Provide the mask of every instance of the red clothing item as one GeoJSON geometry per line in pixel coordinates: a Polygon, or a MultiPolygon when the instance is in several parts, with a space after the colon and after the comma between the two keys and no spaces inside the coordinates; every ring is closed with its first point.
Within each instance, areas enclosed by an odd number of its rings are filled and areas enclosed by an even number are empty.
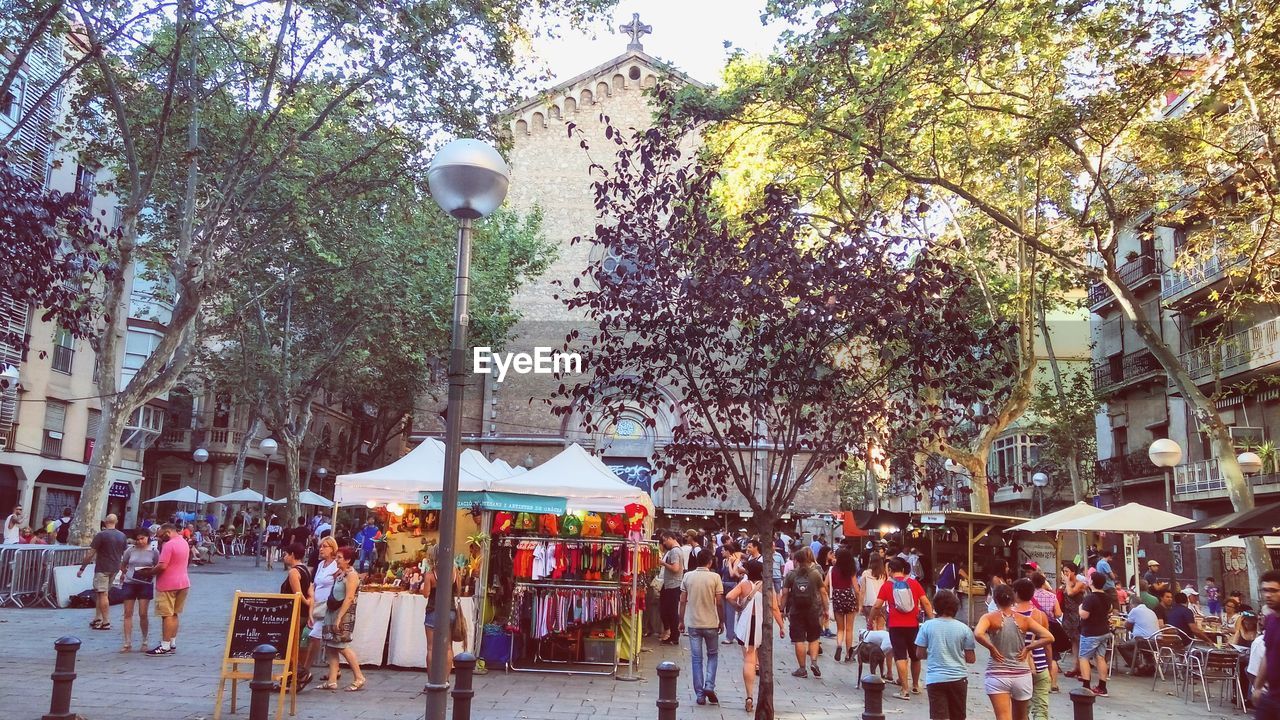
{"type": "Polygon", "coordinates": [[[925,590],[916,580],[903,576],[910,587],[914,602],[914,608],[910,613],[905,613],[898,610],[893,598],[894,578],[890,577],[881,587],[878,599],[883,600],[888,611],[888,627],[919,627],[918,615],[920,607],[920,599],[925,596],[925,590]]]}

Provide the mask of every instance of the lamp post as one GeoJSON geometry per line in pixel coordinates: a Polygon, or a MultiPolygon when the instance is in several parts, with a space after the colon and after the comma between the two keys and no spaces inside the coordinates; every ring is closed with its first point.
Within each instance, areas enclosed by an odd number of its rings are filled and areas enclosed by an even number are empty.
{"type": "MultiPolygon", "coordinates": [[[[203,465],[209,458],[209,452],[204,448],[198,448],[192,452],[192,459],[196,466],[196,479],[197,499],[198,497],[203,473],[202,469],[203,465]]],[[[212,487],[213,478],[211,474],[210,491],[209,495],[213,496],[212,487]]],[[[204,513],[205,509],[205,503],[200,503],[201,512],[204,513]]]]}
{"type": "MultiPolygon", "coordinates": [[[[444,475],[439,526],[440,538],[437,550],[437,568],[452,570],[457,514],[462,411],[467,373],[465,367],[469,318],[469,274],[472,222],[493,213],[505,199],[509,185],[509,167],[494,148],[479,140],[457,139],[444,146],[433,159],[428,172],[428,184],[433,199],[448,214],[458,220],[457,257],[451,345],[448,371],[449,385],[447,408],[444,475]]],[[[426,720],[444,720],[448,699],[447,653],[450,649],[450,633],[443,630],[433,633],[426,697],[426,720]]],[[[438,582],[435,591],[434,607],[446,617],[453,603],[451,582],[438,582]]]]}
{"type": "Polygon", "coordinates": [[[1255,452],[1247,451],[1237,455],[1237,461],[1243,473],[1247,476],[1259,473],[1262,469],[1262,462],[1260,457],[1255,452]]]}
{"type": "Polygon", "coordinates": [[[276,452],[278,448],[277,442],[271,438],[265,438],[260,443],[259,449],[266,459],[264,474],[264,484],[260,500],[259,533],[257,547],[255,553],[255,568],[259,566],[265,547],[265,516],[266,492],[268,483],[271,458],[276,452]]]}
{"type": "Polygon", "coordinates": [[[324,494],[325,490],[324,482],[328,472],[325,467],[320,467],[316,472],[317,477],[318,477],[321,484],[319,489],[320,494],[324,494]]]}
{"type": "Polygon", "coordinates": [[[1155,440],[1150,446],[1148,452],[1149,458],[1154,465],[1163,469],[1165,477],[1166,512],[1172,512],[1172,470],[1182,459],[1182,448],[1174,441],[1167,438],[1155,440]]]}
{"type": "Polygon", "coordinates": [[[1039,515],[1043,517],[1044,513],[1043,501],[1044,489],[1049,484],[1049,476],[1042,472],[1037,472],[1032,475],[1031,481],[1034,487],[1034,494],[1038,504],[1039,515]]]}

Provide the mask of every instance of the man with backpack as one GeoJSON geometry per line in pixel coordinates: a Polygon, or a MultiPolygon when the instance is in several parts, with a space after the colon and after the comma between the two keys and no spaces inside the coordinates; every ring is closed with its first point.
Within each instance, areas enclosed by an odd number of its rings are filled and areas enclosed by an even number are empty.
{"type": "Polygon", "coordinates": [[[912,651],[920,625],[919,617],[921,610],[931,619],[935,614],[921,584],[908,576],[911,567],[906,560],[900,557],[892,557],[888,564],[890,579],[882,585],[872,612],[879,612],[886,607],[888,612],[888,628],[901,689],[895,696],[901,699],[910,699],[910,692],[921,693],[919,682],[921,664],[912,651]],[[911,671],[911,684],[909,688],[907,676],[908,663],[911,671]]]}
{"type": "Polygon", "coordinates": [[[58,544],[67,544],[69,537],[69,532],[72,521],[73,512],[71,508],[64,508],[61,518],[55,524],[55,537],[58,544]]]}
{"type": "Polygon", "coordinates": [[[815,558],[810,548],[802,547],[793,554],[795,566],[783,581],[780,605],[789,609],[788,623],[790,630],[790,638],[794,645],[798,667],[791,675],[806,678],[810,669],[815,677],[821,678],[821,672],[817,664],[820,651],[819,639],[828,620],[828,589],[825,584],[822,572],[815,565],[815,558]],[[806,655],[809,659],[809,669],[806,671],[806,655]]]}

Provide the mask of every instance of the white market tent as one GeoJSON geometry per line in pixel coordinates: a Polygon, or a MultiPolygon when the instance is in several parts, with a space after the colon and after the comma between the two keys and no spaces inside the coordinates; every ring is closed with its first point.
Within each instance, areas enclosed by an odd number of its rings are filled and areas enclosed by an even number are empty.
{"type": "Polygon", "coordinates": [[[250,488],[245,488],[214,498],[210,498],[209,502],[229,503],[234,502],[239,503],[270,504],[279,504],[281,501],[274,500],[267,498],[261,493],[250,488]]]}
{"type": "MultiPolygon", "coordinates": [[[[421,491],[442,491],[444,471],[444,445],[437,440],[429,437],[404,456],[386,466],[365,472],[339,475],[335,483],[335,502],[340,506],[363,505],[368,503],[407,502],[416,503],[421,491]]],[[[474,460],[464,460],[460,464],[459,487],[460,492],[481,492],[487,490],[492,481],[488,470],[480,474],[474,460]]]]}
{"type": "Polygon", "coordinates": [[[217,501],[214,497],[205,493],[199,491],[189,486],[185,486],[180,488],[144,501],[144,503],[174,502],[192,504],[203,504],[217,501]]]}
{"type": "Polygon", "coordinates": [[[1074,505],[1068,507],[1008,528],[1003,532],[1052,532],[1056,531],[1055,525],[1088,517],[1105,512],[1101,509],[1083,502],[1079,502],[1074,505]]]}
{"type": "Polygon", "coordinates": [[[636,503],[645,506],[651,518],[655,510],[649,495],[642,490],[623,481],[597,458],[575,443],[551,459],[527,472],[496,481],[492,485],[492,491],[567,498],[568,510],[585,510],[605,512],[622,512],[626,504],[636,503]]]}
{"type": "MultiPolygon", "coordinates": [[[[1196,547],[1200,549],[1237,548],[1243,549],[1245,545],[1244,539],[1238,535],[1232,535],[1225,538],[1196,547]]],[[[1270,549],[1280,549],[1280,537],[1272,536],[1264,537],[1266,547],[1270,549]]]]}
{"type": "Polygon", "coordinates": [[[1043,528],[1045,530],[1074,530],[1128,533],[1154,533],[1191,522],[1190,518],[1146,506],[1139,503],[1130,503],[1099,513],[1091,514],[1072,520],[1068,520],[1043,528]]]}
{"type": "Polygon", "coordinates": [[[310,505],[324,507],[331,507],[334,505],[333,501],[329,500],[318,494],[309,490],[304,490],[299,495],[299,500],[301,505],[310,505]]]}

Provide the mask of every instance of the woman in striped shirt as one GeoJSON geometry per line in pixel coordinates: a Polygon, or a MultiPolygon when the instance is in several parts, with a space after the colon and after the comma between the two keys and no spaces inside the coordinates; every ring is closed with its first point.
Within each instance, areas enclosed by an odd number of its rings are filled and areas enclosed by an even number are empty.
{"type": "MultiPolygon", "coordinates": [[[[1030,579],[1035,588],[1033,599],[1034,604],[1046,615],[1049,621],[1048,628],[1055,637],[1055,646],[1059,642],[1057,638],[1068,635],[1062,623],[1063,611],[1057,595],[1049,589],[1046,577],[1040,573],[1034,573],[1030,579]]],[[[1050,651],[1050,670],[1051,692],[1059,692],[1058,676],[1060,671],[1058,664],[1060,653],[1055,650],[1050,651]]]]}
{"type": "MultiPolygon", "coordinates": [[[[1030,715],[1033,720],[1048,720],[1048,697],[1051,690],[1051,679],[1050,668],[1052,647],[1039,647],[1032,651],[1033,695],[1031,700],[1030,715]]],[[[1049,625],[1049,617],[1032,602],[1036,591],[1033,580],[1025,577],[1015,582],[1013,587],[1017,601],[1014,606],[1015,612],[1034,621],[1047,629],[1049,625]]],[[[1034,633],[1029,631],[1024,634],[1028,643],[1035,641],[1034,633]]]]}
{"type": "Polygon", "coordinates": [[[984,686],[992,704],[995,720],[1027,720],[1030,701],[1033,695],[1033,680],[1031,672],[1031,655],[1034,650],[1052,643],[1052,635],[1047,629],[1033,620],[1013,611],[1015,597],[1013,587],[999,584],[992,591],[996,611],[985,614],[981,617],[974,632],[976,641],[986,647],[990,654],[990,660],[986,669],[984,686]],[[1035,639],[1028,643],[1024,635],[1033,632],[1035,639]]]}

